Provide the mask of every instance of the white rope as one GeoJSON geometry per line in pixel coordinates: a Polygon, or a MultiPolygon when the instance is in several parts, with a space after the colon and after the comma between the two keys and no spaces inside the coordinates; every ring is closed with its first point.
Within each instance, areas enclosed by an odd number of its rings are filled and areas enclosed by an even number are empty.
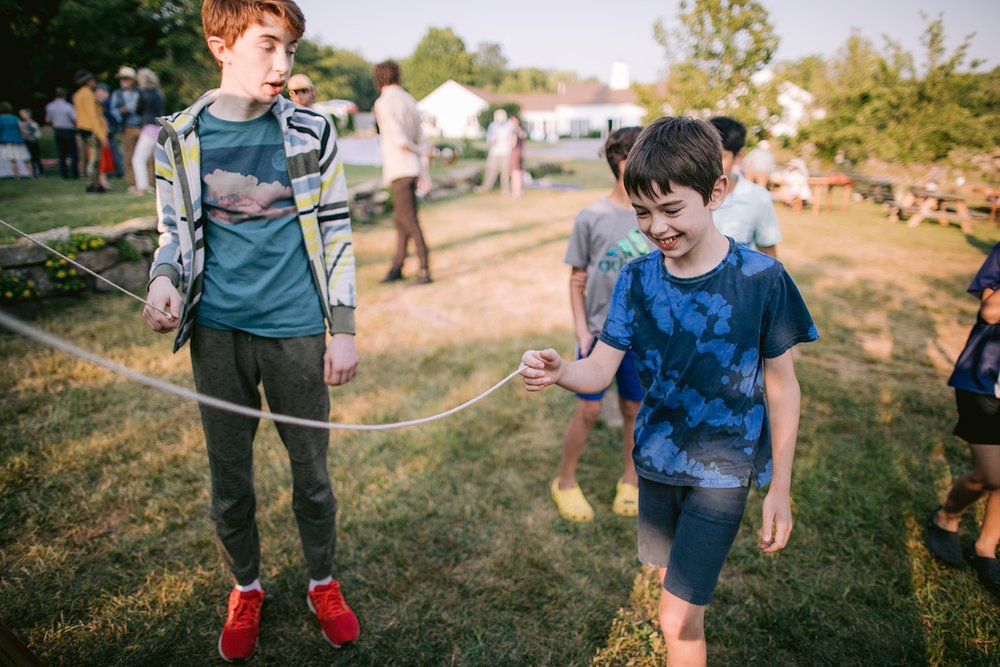
{"type": "Polygon", "coordinates": [[[422,418],[386,424],[341,424],[267,412],[251,408],[199,393],[143,374],[87,351],[24,322],[0,309],[0,325],[29,338],[65,353],[83,359],[117,374],[159,390],[218,409],[250,417],[312,428],[331,430],[380,431],[401,428],[423,424],[438,420],[464,410],[488,396],[519,374],[525,368],[523,364],[485,392],[445,412],[422,418]]]}
{"type": "Polygon", "coordinates": [[[0,218],[0,224],[26,239],[63,259],[78,268],[98,279],[106,283],[115,289],[135,299],[166,316],[168,319],[173,320],[173,315],[169,312],[164,310],[153,305],[141,297],[129,291],[58,251],[39,240],[29,235],[0,218]]]}

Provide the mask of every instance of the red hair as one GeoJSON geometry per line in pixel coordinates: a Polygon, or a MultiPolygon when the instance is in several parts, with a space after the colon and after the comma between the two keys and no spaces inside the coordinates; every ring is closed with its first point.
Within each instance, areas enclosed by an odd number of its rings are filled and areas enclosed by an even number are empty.
{"type": "Polygon", "coordinates": [[[242,34],[253,25],[263,25],[267,16],[277,18],[298,40],[305,33],[305,19],[301,10],[293,0],[204,0],[201,12],[204,37],[220,37],[227,47],[231,47],[242,34]]]}

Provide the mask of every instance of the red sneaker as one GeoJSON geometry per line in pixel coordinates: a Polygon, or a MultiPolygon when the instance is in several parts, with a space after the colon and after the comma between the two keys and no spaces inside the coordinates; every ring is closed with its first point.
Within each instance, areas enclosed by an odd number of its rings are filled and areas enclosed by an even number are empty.
{"type": "Polygon", "coordinates": [[[310,610],[315,613],[320,623],[324,637],[334,648],[339,648],[342,644],[355,641],[359,634],[359,624],[355,615],[344,599],[338,581],[333,581],[329,584],[318,586],[307,594],[307,602],[310,610]]]}
{"type": "Polygon", "coordinates": [[[263,590],[244,591],[234,588],[229,597],[227,619],[219,639],[218,648],[221,657],[228,662],[249,659],[255,651],[258,639],[260,617],[264,594],[263,590]]]}

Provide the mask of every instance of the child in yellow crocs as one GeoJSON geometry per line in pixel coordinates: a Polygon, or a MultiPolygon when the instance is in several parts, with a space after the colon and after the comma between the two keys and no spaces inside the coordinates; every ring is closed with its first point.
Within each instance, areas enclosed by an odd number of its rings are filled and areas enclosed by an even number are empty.
{"type": "MultiPolygon", "coordinates": [[[[587,357],[604,325],[615,281],[621,268],[630,261],[649,252],[653,247],[639,231],[635,214],[622,180],[627,156],[641,130],[638,126],[618,129],[610,135],[602,150],[616,179],[616,183],[611,193],[585,208],[576,217],[564,261],[572,267],[570,282],[571,305],[578,347],[577,358],[587,357]]],[[[558,475],[550,484],[551,495],[562,517],[568,521],[587,522],[593,519],[594,512],[576,481],[576,469],[588,434],[601,414],[603,391],[593,394],[578,394],[577,406],[566,427],[558,475]]],[[[623,417],[624,473],[617,483],[613,512],[622,516],[636,516],[638,511],[637,477],[632,457],[635,421],[644,393],[637,374],[634,359],[630,353],[625,356],[616,374],[619,403],[623,417]]]]}

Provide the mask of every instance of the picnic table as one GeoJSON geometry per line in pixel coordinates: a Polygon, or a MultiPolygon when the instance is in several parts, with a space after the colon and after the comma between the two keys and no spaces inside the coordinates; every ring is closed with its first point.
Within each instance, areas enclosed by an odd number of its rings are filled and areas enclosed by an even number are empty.
{"type": "Polygon", "coordinates": [[[847,213],[853,189],[854,180],[843,173],[835,173],[827,176],[809,176],[808,181],[809,185],[813,192],[813,215],[818,216],[821,207],[826,204],[827,211],[831,211],[833,207],[833,188],[838,187],[842,188],[842,210],[847,213]]]}
{"type": "Polygon", "coordinates": [[[992,224],[996,222],[1000,223],[1000,220],[997,220],[997,211],[1000,204],[1000,188],[989,186],[977,186],[972,190],[983,194],[990,209],[988,222],[992,224]]]}
{"type": "Polygon", "coordinates": [[[934,190],[925,190],[912,187],[901,199],[889,203],[889,220],[898,222],[903,214],[909,215],[908,226],[915,227],[925,220],[932,220],[944,225],[954,222],[959,224],[963,232],[972,233],[972,219],[964,197],[957,194],[944,193],[934,190]]]}

